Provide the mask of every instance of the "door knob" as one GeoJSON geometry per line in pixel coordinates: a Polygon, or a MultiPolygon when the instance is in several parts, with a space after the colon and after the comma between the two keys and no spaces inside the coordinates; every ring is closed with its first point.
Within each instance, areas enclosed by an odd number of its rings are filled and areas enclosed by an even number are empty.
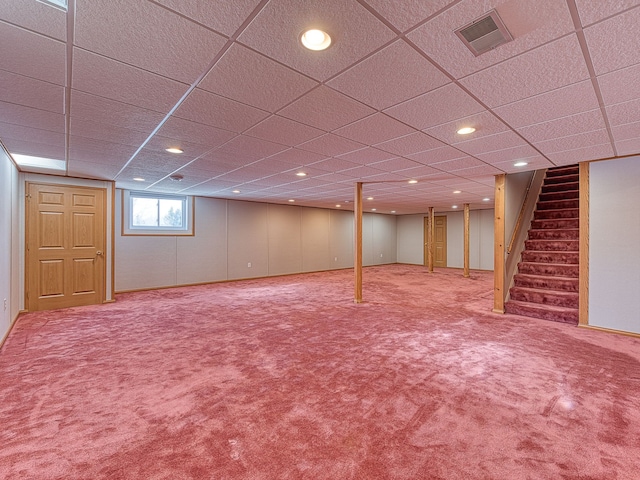
{"type": "Polygon", "coordinates": [[[104,253],[103,252],[98,250],[97,252],[96,250],[96,255],[100,256],[104,253]]]}

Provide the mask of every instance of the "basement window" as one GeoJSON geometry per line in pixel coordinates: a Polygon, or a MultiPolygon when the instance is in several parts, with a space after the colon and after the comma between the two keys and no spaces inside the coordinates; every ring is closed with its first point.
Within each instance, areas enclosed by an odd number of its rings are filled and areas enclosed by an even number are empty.
{"type": "Polygon", "coordinates": [[[193,197],[123,190],[122,207],[122,235],[193,235],[193,197]]]}
{"type": "Polygon", "coordinates": [[[38,0],[42,3],[44,3],[53,6],[66,12],[68,9],[68,0],[38,0]]]}

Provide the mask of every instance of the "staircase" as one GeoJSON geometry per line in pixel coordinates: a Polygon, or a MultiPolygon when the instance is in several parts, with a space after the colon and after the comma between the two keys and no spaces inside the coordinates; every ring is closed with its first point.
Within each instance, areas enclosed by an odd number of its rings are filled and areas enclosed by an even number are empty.
{"type": "Polygon", "coordinates": [[[578,165],[548,169],[545,178],[525,245],[518,268],[518,272],[514,277],[514,285],[510,290],[510,299],[505,306],[506,312],[514,314],[573,324],[578,324],[579,252],[579,170],[578,165]]]}

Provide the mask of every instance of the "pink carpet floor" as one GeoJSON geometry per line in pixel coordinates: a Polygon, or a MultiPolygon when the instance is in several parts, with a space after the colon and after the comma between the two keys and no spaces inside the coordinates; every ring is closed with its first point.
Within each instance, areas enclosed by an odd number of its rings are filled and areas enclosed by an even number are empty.
{"type": "Polygon", "coordinates": [[[493,284],[491,272],[473,272],[467,280],[456,270],[442,269],[430,274],[420,266],[392,265],[364,269],[364,304],[353,304],[353,273],[347,270],[117,295],[113,304],[21,315],[0,353],[0,479],[332,479],[640,479],[640,339],[586,330],[564,324],[491,313],[493,284]]]}

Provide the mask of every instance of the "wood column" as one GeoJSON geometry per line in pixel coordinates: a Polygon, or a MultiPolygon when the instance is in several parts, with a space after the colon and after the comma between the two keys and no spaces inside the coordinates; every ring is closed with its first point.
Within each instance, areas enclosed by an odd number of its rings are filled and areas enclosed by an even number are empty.
{"type": "Polygon", "coordinates": [[[429,216],[428,225],[428,236],[427,240],[428,246],[428,272],[433,273],[434,269],[435,241],[434,243],[435,229],[435,216],[434,207],[429,207],[428,212],[429,216]]]}
{"type": "Polygon", "coordinates": [[[470,206],[467,202],[464,205],[464,263],[463,276],[468,279],[470,275],[469,270],[469,249],[470,245],[469,238],[470,228],[469,230],[470,210],[470,206]]]}
{"type": "Polygon", "coordinates": [[[495,195],[494,218],[494,303],[493,312],[498,313],[504,313],[504,288],[505,280],[504,276],[505,268],[505,188],[506,174],[501,174],[495,176],[495,195]]]}
{"type": "Polygon", "coordinates": [[[584,326],[589,324],[589,180],[590,164],[586,162],[579,163],[579,325],[584,326]]]}
{"type": "Polygon", "coordinates": [[[362,181],[355,184],[354,205],[354,223],[355,227],[354,234],[355,239],[354,254],[354,267],[355,279],[354,300],[357,304],[362,302],[362,275],[363,251],[362,235],[363,231],[362,220],[363,213],[362,198],[362,181]]]}

